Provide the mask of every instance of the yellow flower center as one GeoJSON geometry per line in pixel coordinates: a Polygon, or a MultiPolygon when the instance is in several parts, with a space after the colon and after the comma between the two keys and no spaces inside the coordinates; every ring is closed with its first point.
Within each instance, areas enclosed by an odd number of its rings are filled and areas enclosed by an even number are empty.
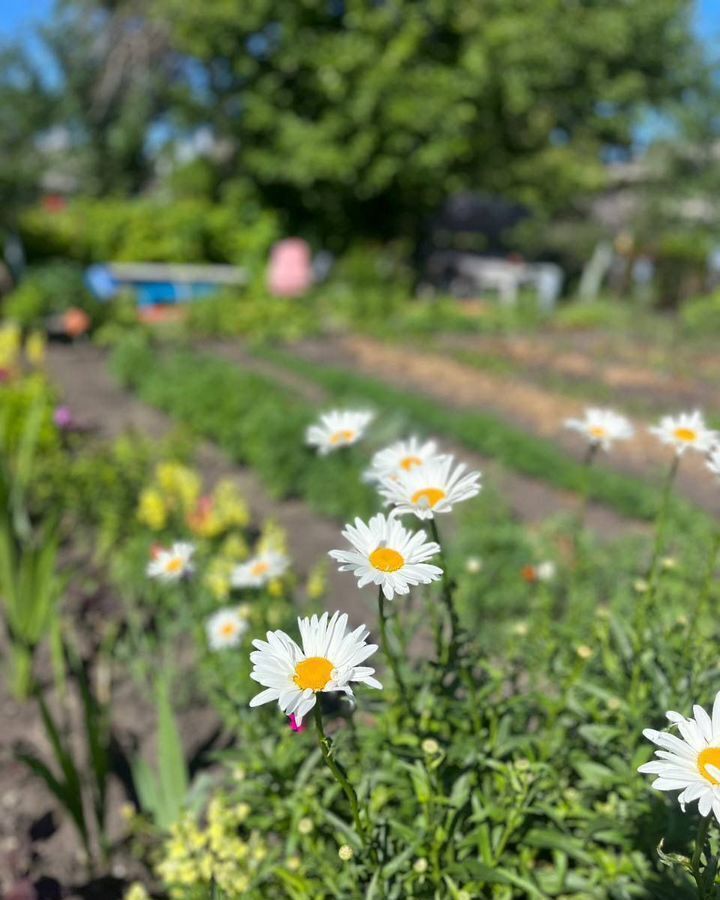
{"type": "Polygon", "coordinates": [[[349,429],[336,431],[330,438],[330,444],[335,445],[346,443],[350,443],[355,437],[356,431],[349,429]]]}
{"type": "Polygon", "coordinates": [[[707,771],[706,767],[710,765],[720,770],[720,747],[708,747],[699,754],[697,761],[697,767],[700,774],[712,784],[716,785],[720,783],[716,778],[707,771]]]}
{"type": "Polygon", "coordinates": [[[166,567],[166,571],[172,574],[176,574],[181,572],[183,568],[183,560],[179,557],[173,557],[167,562],[166,567]]]}
{"type": "Polygon", "coordinates": [[[590,436],[598,440],[603,439],[606,435],[606,429],[601,426],[593,426],[589,428],[589,432],[590,436]]]}
{"type": "Polygon", "coordinates": [[[314,691],[320,691],[324,689],[330,680],[334,665],[328,659],[321,657],[310,657],[298,663],[296,667],[294,679],[295,684],[302,690],[310,689],[314,691]]]}
{"type": "Polygon", "coordinates": [[[446,493],[442,490],[438,488],[428,487],[417,491],[413,494],[411,499],[413,504],[434,508],[440,501],[446,497],[446,493]]]}
{"type": "Polygon", "coordinates": [[[258,577],[263,575],[267,573],[269,569],[269,563],[262,561],[256,563],[251,567],[250,571],[253,576],[258,577]]]}
{"type": "Polygon", "coordinates": [[[674,430],[674,436],[679,440],[688,443],[696,441],[698,436],[696,431],[692,428],[681,427],[674,430]]]}
{"type": "Polygon", "coordinates": [[[383,547],[379,547],[370,554],[369,559],[373,567],[384,572],[395,572],[404,566],[405,562],[404,557],[398,552],[390,548],[383,547]]]}
{"type": "Polygon", "coordinates": [[[237,629],[236,623],[232,622],[227,622],[221,626],[220,632],[223,637],[228,638],[233,637],[237,629]]]}
{"type": "Polygon", "coordinates": [[[416,456],[408,456],[401,460],[399,464],[402,469],[406,471],[409,471],[418,466],[422,465],[422,459],[416,456]]]}

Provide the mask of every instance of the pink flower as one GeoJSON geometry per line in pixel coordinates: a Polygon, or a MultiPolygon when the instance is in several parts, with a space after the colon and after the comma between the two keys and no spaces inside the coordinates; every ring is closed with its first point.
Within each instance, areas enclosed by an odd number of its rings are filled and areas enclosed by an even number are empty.
{"type": "Polygon", "coordinates": [[[291,728],[294,732],[301,733],[306,730],[305,724],[297,725],[295,715],[290,713],[289,719],[289,723],[291,728]]]}
{"type": "Polygon", "coordinates": [[[62,430],[67,430],[73,427],[74,421],[73,415],[69,407],[64,405],[61,405],[56,408],[53,415],[53,421],[58,428],[62,430]]]}

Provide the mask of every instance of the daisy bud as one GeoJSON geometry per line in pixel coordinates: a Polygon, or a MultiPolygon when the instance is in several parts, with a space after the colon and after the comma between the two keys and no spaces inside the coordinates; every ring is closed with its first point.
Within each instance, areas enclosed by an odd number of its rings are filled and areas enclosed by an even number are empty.
{"type": "Polygon", "coordinates": [[[298,830],[301,834],[306,835],[311,834],[314,829],[314,822],[309,817],[305,817],[300,819],[298,823],[298,830]]]}
{"type": "Polygon", "coordinates": [[[354,855],[354,851],[349,845],[345,844],[341,845],[338,851],[338,855],[341,860],[346,862],[351,860],[354,855]]]}
{"type": "Polygon", "coordinates": [[[422,874],[426,872],[428,868],[428,862],[426,858],[419,858],[414,862],[413,867],[414,871],[419,874],[422,874]]]}

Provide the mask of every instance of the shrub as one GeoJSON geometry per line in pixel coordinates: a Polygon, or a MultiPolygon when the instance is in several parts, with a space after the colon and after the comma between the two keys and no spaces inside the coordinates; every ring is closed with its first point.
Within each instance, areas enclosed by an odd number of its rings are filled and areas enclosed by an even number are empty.
{"type": "Polygon", "coordinates": [[[717,336],[720,332],[720,290],[710,295],[693,299],[683,304],[680,310],[680,321],[682,326],[687,333],[694,336],[717,336]]]}
{"type": "Polygon", "coordinates": [[[30,268],[21,282],[5,299],[4,312],[8,318],[16,321],[24,327],[39,326],[48,315],[65,311],[73,306],[82,309],[89,315],[93,325],[103,321],[107,314],[107,306],[98,302],[89,291],[85,285],[82,268],[76,264],[64,262],[55,262],[30,268]]]}

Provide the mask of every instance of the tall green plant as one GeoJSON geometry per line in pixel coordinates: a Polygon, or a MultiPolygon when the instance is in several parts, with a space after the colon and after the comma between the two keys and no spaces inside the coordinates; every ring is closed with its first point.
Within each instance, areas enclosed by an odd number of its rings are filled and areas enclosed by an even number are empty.
{"type": "Polygon", "coordinates": [[[48,530],[37,544],[19,545],[15,540],[9,524],[6,519],[0,523],[0,601],[11,648],[10,655],[12,671],[11,682],[14,695],[21,699],[29,696],[33,683],[32,665],[35,652],[42,640],[50,635],[57,613],[57,603],[60,593],[60,581],[56,572],[58,538],[55,530],[48,530]]]}
{"type": "Polygon", "coordinates": [[[156,690],[157,730],[157,763],[154,769],[142,758],[138,758],[133,765],[133,777],[142,809],[150,815],[156,825],[163,830],[168,830],[178,819],[187,801],[189,785],[189,775],[183,752],[181,737],[170,699],[170,686],[166,678],[160,678],[156,690]]]}

